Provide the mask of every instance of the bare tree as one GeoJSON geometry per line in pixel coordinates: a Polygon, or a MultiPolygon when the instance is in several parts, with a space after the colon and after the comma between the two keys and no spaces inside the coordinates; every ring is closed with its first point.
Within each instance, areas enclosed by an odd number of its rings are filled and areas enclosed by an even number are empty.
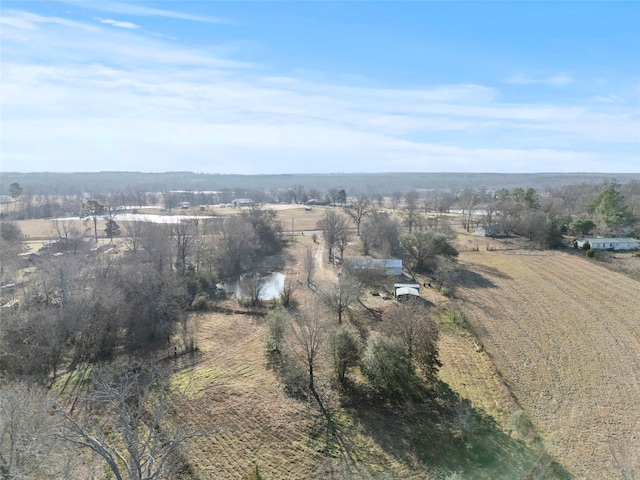
{"type": "Polygon", "coordinates": [[[337,282],[329,287],[322,290],[320,294],[321,300],[329,310],[337,315],[338,319],[338,324],[342,324],[343,315],[351,310],[355,304],[357,304],[361,297],[361,286],[358,281],[348,275],[341,275],[337,282]]]}
{"type": "Polygon", "coordinates": [[[77,240],[80,236],[80,232],[77,225],[75,220],[61,218],[57,218],[52,220],[53,225],[56,233],[58,235],[58,239],[66,244],[68,244],[70,240],[77,240]]]}
{"type": "Polygon", "coordinates": [[[51,415],[53,403],[42,388],[24,383],[12,383],[3,385],[0,389],[0,447],[0,479],[60,478],[78,478],[91,476],[85,467],[85,471],[78,471],[80,462],[74,449],[56,443],[54,434],[59,427],[57,418],[51,415]]]}
{"type": "Polygon", "coordinates": [[[378,193],[374,195],[374,197],[376,206],[381,210],[385,205],[385,199],[383,195],[379,193],[378,193]]]}
{"type": "Polygon", "coordinates": [[[315,370],[320,357],[327,334],[328,326],[319,309],[312,307],[307,307],[293,314],[292,327],[292,336],[293,344],[291,349],[294,355],[303,363],[308,374],[308,386],[309,390],[316,401],[322,413],[326,416],[327,412],[321,397],[316,388],[316,381],[315,370]]]}
{"type": "Polygon", "coordinates": [[[393,211],[397,210],[398,207],[402,198],[402,192],[398,191],[394,191],[391,196],[393,211]]]}
{"type": "Polygon", "coordinates": [[[289,309],[294,307],[297,305],[297,301],[295,300],[294,295],[296,288],[293,278],[287,276],[281,289],[277,289],[280,297],[280,301],[283,307],[289,309]]]}
{"type": "Polygon", "coordinates": [[[371,206],[371,200],[369,196],[365,195],[358,195],[353,198],[351,203],[350,208],[346,208],[345,211],[353,221],[355,223],[357,230],[357,235],[360,236],[360,226],[362,221],[368,214],[370,210],[371,206]]]}
{"type": "Polygon", "coordinates": [[[105,204],[95,199],[89,199],[83,203],[81,208],[80,215],[81,218],[87,218],[92,220],[95,240],[96,244],[98,242],[97,225],[98,219],[104,215],[106,211],[106,207],[105,204]]]}
{"type": "Polygon", "coordinates": [[[468,233],[471,227],[473,212],[479,200],[478,194],[472,190],[468,188],[466,188],[459,197],[460,206],[462,210],[463,214],[463,226],[468,233]]]}
{"type": "Polygon", "coordinates": [[[147,222],[142,222],[143,232],[140,242],[140,246],[146,253],[150,261],[153,263],[157,270],[161,272],[168,268],[171,268],[172,261],[171,244],[171,233],[169,225],[163,224],[158,224],[147,222]]]}
{"type": "Polygon", "coordinates": [[[187,258],[190,251],[191,244],[193,243],[197,230],[197,224],[190,220],[182,220],[171,225],[171,230],[172,236],[175,243],[177,254],[177,264],[179,272],[183,275],[185,275],[187,267],[187,258]]]}
{"type": "Polygon", "coordinates": [[[242,298],[246,299],[252,306],[256,306],[260,305],[265,285],[264,278],[257,273],[254,273],[241,276],[242,285],[241,294],[242,298]]]}
{"type": "Polygon", "coordinates": [[[409,190],[405,195],[405,201],[406,205],[404,210],[403,210],[402,214],[410,232],[411,232],[414,225],[418,220],[420,215],[420,209],[418,203],[419,195],[416,190],[409,190]]]}
{"type": "Polygon", "coordinates": [[[339,190],[335,188],[332,188],[328,190],[328,196],[330,200],[332,205],[335,206],[339,199],[339,190]]]}
{"type": "Polygon", "coordinates": [[[123,223],[123,229],[128,241],[130,249],[136,253],[141,246],[142,238],[144,234],[144,222],[140,221],[130,221],[123,223]]]}
{"type": "Polygon", "coordinates": [[[225,219],[220,232],[216,239],[217,262],[217,268],[219,276],[225,278],[235,277],[248,269],[252,263],[258,244],[258,239],[251,225],[246,220],[239,216],[230,216],[225,219]]]}
{"type": "Polygon", "coordinates": [[[323,236],[329,252],[329,261],[334,261],[334,249],[342,243],[342,252],[346,246],[347,241],[346,238],[348,227],[348,217],[333,210],[326,210],[323,218],[318,223],[318,227],[322,230],[323,236]]]}
{"type": "Polygon", "coordinates": [[[170,213],[172,208],[174,208],[178,206],[178,197],[176,193],[168,191],[166,191],[162,193],[165,207],[170,213]]]}
{"type": "Polygon", "coordinates": [[[349,227],[348,222],[344,222],[344,223],[340,225],[337,234],[337,247],[340,253],[340,262],[342,263],[345,251],[350,242],[353,237],[353,232],[349,227]]]}
{"type": "Polygon", "coordinates": [[[399,238],[400,226],[399,222],[385,213],[374,212],[365,219],[362,225],[360,239],[361,239],[363,255],[369,255],[372,250],[377,250],[381,254],[387,257],[400,254],[400,242],[399,238]]]}
{"type": "Polygon", "coordinates": [[[294,203],[298,204],[305,203],[308,199],[305,188],[303,185],[297,184],[298,185],[294,185],[291,189],[293,196],[294,203]]]}
{"type": "Polygon", "coordinates": [[[117,480],[153,480],[177,469],[179,461],[178,449],[191,439],[205,433],[187,428],[188,422],[173,417],[178,413],[173,406],[169,387],[162,379],[166,377],[158,369],[157,365],[137,364],[112,373],[105,369],[97,369],[93,375],[93,390],[84,400],[77,413],[69,411],[63,406],[58,404],[57,409],[64,420],[64,426],[58,435],[59,439],[93,451],[105,461],[109,470],[117,480]]]}

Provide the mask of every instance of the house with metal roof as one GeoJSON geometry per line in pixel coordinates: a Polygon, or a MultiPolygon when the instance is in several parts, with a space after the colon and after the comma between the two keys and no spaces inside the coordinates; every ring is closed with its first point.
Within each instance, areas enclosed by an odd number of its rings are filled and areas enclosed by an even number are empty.
{"type": "Polygon", "coordinates": [[[584,248],[587,243],[593,250],[612,250],[616,251],[623,250],[638,250],[638,240],[630,237],[626,238],[614,237],[584,237],[575,241],[577,248],[584,248]]]}
{"type": "Polygon", "coordinates": [[[345,259],[345,265],[349,268],[355,270],[375,270],[386,276],[398,276],[402,275],[402,259],[380,259],[368,257],[357,256],[345,259]]]}

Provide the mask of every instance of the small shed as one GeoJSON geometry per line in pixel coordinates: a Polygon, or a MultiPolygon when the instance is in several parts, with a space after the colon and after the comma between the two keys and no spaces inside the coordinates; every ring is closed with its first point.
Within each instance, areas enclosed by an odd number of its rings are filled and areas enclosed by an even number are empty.
{"type": "Polygon", "coordinates": [[[415,296],[419,296],[420,285],[417,283],[395,283],[394,286],[394,296],[397,298],[407,295],[415,296]]]}
{"type": "Polygon", "coordinates": [[[575,241],[578,248],[583,248],[587,243],[593,250],[612,250],[616,251],[625,250],[638,250],[638,240],[630,237],[626,238],[616,237],[583,237],[575,241]]]}

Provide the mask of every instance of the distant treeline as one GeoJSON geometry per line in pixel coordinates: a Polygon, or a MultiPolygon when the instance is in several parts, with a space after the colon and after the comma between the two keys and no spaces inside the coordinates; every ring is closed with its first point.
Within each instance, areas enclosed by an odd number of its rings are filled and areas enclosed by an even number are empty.
{"type": "Polygon", "coordinates": [[[398,190],[403,193],[409,190],[450,190],[457,192],[466,189],[483,189],[494,190],[532,187],[541,192],[553,188],[584,183],[599,183],[609,180],[625,183],[632,180],[640,181],[640,173],[512,173],[354,173],[258,175],[230,175],[183,172],[150,173],[128,172],[49,173],[45,172],[31,173],[6,172],[0,175],[0,194],[9,195],[9,185],[16,183],[21,185],[27,193],[38,195],[55,195],[102,194],[127,191],[163,192],[177,190],[204,191],[210,190],[244,192],[261,190],[266,191],[290,188],[297,185],[316,190],[343,189],[350,193],[390,195],[398,190]]]}

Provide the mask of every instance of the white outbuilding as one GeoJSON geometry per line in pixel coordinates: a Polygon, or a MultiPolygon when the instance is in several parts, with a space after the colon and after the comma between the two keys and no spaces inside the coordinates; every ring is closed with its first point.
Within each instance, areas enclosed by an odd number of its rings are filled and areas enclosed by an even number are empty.
{"type": "Polygon", "coordinates": [[[614,237],[586,237],[576,240],[576,244],[578,248],[583,248],[587,243],[593,250],[612,250],[616,251],[621,250],[638,250],[638,240],[630,237],[626,238],[614,237]]]}

